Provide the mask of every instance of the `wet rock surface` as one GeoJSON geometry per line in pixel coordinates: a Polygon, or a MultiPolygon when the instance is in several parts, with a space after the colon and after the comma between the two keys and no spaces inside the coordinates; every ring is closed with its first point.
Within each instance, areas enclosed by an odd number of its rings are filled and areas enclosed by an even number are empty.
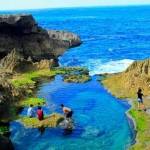
{"type": "Polygon", "coordinates": [[[4,136],[0,135],[0,150],[14,150],[14,148],[11,141],[9,140],[10,139],[4,136]]]}

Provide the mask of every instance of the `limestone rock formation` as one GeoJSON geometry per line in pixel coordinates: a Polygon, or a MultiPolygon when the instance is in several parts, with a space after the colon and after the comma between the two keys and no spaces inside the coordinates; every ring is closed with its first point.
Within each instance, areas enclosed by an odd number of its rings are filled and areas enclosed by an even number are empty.
{"type": "Polygon", "coordinates": [[[21,72],[32,71],[40,69],[48,69],[54,67],[58,65],[56,60],[52,59],[49,60],[45,59],[44,59],[38,62],[32,62],[32,61],[29,57],[27,60],[23,58],[23,56],[14,49],[6,56],[0,60],[0,75],[3,72],[12,73],[17,72],[21,72]]]}
{"type": "Polygon", "coordinates": [[[57,56],[62,55],[65,51],[64,46],[66,49],[69,48],[74,47],[79,45],[81,44],[81,40],[80,37],[73,33],[65,31],[52,30],[48,30],[48,32],[50,39],[52,39],[54,43],[58,43],[53,45],[55,45],[54,52],[53,52],[55,56],[57,56]]]}
{"type": "Polygon", "coordinates": [[[11,50],[15,48],[17,52],[18,52],[27,60],[29,56],[33,61],[38,61],[44,59],[54,59],[58,58],[56,56],[62,55],[66,49],[70,48],[71,47],[77,46],[81,44],[81,42],[80,38],[76,35],[72,33],[63,31],[48,31],[39,26],[31,15],[21,14],[23,15],[0,15],[0,59],[7,55],[11,50]]]}
{"type": "Polygon", "coordinates": [[[150,75],[150,59],[146,59],[148,60],[138,61],[136,61],[131,64],[127,69],[125,72],[128,72],[133,71],[137,73],[138,74],[146,75],[150,75]]]}
{"type": "Polygon", "coordinates": [[[142,88],[145,96],[148,95],[150,95],[150,59],[146,59],[148,60],[138,61],[136,61],[131,64],[124,72],[110,75],[107,75],[102,82],[105,86],[107,88],[111,91],[112,94],[118,97],[123,98],[136,98],[136,94],[137,90],[139,87],[142,88]]]}

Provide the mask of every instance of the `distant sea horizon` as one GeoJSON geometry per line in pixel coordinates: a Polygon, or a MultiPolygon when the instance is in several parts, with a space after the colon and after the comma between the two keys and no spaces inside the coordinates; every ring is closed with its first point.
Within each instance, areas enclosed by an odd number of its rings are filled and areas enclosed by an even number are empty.
{"type": "Polygon", "coordinates": [[[39,8],[35,8],[31,9],[33,8],[26,9],[20,8],[22,9],[9,9],[7,10],[8,9],[0,10],[0,12],[17,11],[33,11],[46,10],[61,9],[75,9],[82,8],[80,9],[84,8],[82,9],[91,8],[111,8],[126,7],[144,7],[142,6],[146,7],[150,7],[150,4],[132,4],[128,5],[104,5],[100,6],[102,5],[96,6],[92,5],[94,6],[81,6],[67,7],[53,7],[39,8]]]}

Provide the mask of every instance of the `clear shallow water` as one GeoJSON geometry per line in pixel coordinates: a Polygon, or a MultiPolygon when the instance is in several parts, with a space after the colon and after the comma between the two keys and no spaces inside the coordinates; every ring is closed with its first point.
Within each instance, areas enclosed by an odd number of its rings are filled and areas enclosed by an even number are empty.
{"type": "MultiPolygon", "coordinates": [[[[84,84],[64,83],[58,75],[53,82],[47,83],[43,83],[40,87],[37,93],[38,97],[45,98],[47,101],[47,106],[45,106],[44,110],[46,113],[50,113],[54,111],[61,112],[59,106],[62,102],[63,103],[73,108],[74,112],[75,130],[69,135],[65,135],[63,130],[59,128],[57,129],[46,129],[42,135],[37,129],[25,129],[23,126],[16,122],[11,122],[11,128],[12,132],[11,137],[12,140],[15,145],[16,150],[65,150],[66,148],[70,150],[82,149],[91,150],[126,150],[133,140],[133,132],[130,126],[125,112],[129,107],[127,103],[119,101],[109,94],[98,82],[94,76],[93,80],[84,84]]],[[[22,113],[26,113],[26,109],[25,111],[22,113]]]]}

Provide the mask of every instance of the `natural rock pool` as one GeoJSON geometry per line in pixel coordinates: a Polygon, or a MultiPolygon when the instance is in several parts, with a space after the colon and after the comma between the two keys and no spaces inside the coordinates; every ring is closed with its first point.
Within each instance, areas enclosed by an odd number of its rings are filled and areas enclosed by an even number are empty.
{"type": "MultiPolygon", "coordinates": [[[[83,149],[88,150],[124,150],[128,148],[134,140],[134,133],[128,118],[125,113],[130,107],[125,101],[121,101],[115,98],[105,90],[103,86],[97,81],[97,77],[93,76],[91,81],[84,83],[80,84],[72,83],[67,83],[63,82],[61,76],[56,76],[54,81],[49,82],[41,84],[36,95],[41,98],[45,98],[48,104],[44,108],[44,112],[47,114],[54,112],[61,112],[59,105],[62,103],[70,107],[74,110],[74,114],[73,118],[75,123],[75,128],[73,132],[69,134],[65,133],[63,129],[59,128],[53,129],[45,129],[45,131],[39,131],[39,129],[28,129],[24,127],[19,123],[15,121],[11,123],[11,139],[14,145],[16,150],[63,150],[67,149],[72,150],[83,149]]],[[[21,113],[23,114],[27,111],[25,110],[21,113]]]]}

